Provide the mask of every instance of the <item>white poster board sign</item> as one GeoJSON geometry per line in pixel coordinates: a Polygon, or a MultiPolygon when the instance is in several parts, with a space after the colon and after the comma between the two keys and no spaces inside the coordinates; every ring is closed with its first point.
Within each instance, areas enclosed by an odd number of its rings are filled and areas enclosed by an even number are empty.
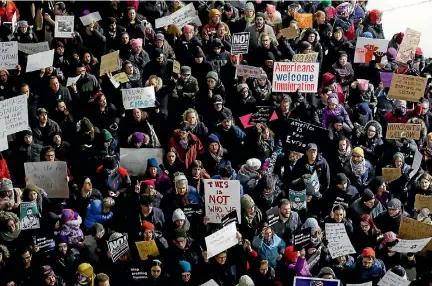
{"type": "Polygon", "coordinates": [[[2,151],[8,149],[8,143],[6,129],[5,118],[0,118],[0,151],[2,151]]]}
{"type": "Polygon", "coordinates": [[[430,237],[428,238],[411,240],[399,239],[399,242],[392,248],[392,252],[393,251],[401,253],[410,253],[410,252],[414,253],[422,251],[422,250],[429,242],[432,238],[430,237]]]}
{"type": "Polygon", "coordinates": [[[390,271],[387,271],[383,278],[378,282],[378,285],[381,286],[408,286],[410,283],[410,281],[401,277],[390,271]]]}
{"type": "Polygon", "coordinates": [[[55,18],[55,37],[58,38],[73,38],[72,34],[74,31],[74,16],[64,16],[56,15],[55,18]]]}
{"type": "Polygon", "coordinates": [[[152,158],[157,159],[160,164],[162,164],[164,152],[163,148],[142,148],[138,149],[134,148],[120,148],[120,166],[127,169],[130,176],[143,176],[145,172],[147,165],[147,159],[152,158]]]}
{"type": "Polygon", "coordinates": [[[18,51],[25,53],[29,55],[30,55],[50,50],[48,42],[42,42],[38,43],[18,43],[18,51]]]}
{"type": "Polygon", "coordinates": [[[80,19],[84,27],[85,26],[89,25],[93,22],[97,22],[103,19],[101,17],[99,13],[100,12],[94,12],[87,15],[80,17],[80,19]]]}
{"type": "Polygon", "coordinates": [[[69,198],[69,192],[67,178],[67,167],[66,162],[58,161],[45,161],[41,162],[34,162],[24,163],[25,169],[25,175],[28,179],[28,183],[36,185],[40,188],[45,190],[48,195],[48,198],[69,198]]]}
{"type": "Polygon", "coordinates": [[[345,284],[348,286],[373,286],[372,281],[368,282],[367,282],[359,284],[345,284]]]}
{"type": "Polygon", "coordinates": [[[294,92],[315,93],[318,91],[319,63],[306,63],[284,62],[275,62],[273,68],[273,73],[272,92],[294,92]]]}
{"type": "Polygon", "coordinates": [[[146,108],[155,107],[155,102],[156,100],[155,95],[155,91],[153,85],[148,87],[140,88],[122,89],[122,98],[124,107],[126,110],[138,108],[146,108]]]}
{"type": "Polygon", "coordinates": [[[5,120],[6,132],[7,136],[17,132],[29,129],[28,112],[28,104],[26,95],[16,96],[5,100],[0,102],[0,118],[3,118],[5,120]]]}
{"type": "Polygon", "coordinates": [[[237,180],[227,180],[208,179],[204,180],[205,200],[205,213],[209,220],[210,223],[221,223],[221,219],[229,213],[236,210],[238,218],[239,223],[241,223],[240,193],[240,182],[237,180]]]}
{"type": "Polygon", "coordinates": [[[207,246],[208,259],[230,248],[238,243],[238,240],[236,236],[237,231],[235,222],[230,224],[221,229],[214,233],[206,237],[205,238],[206,248],[207,246]]]}
{"type": "Polygon", "coordinates": [[[205,283],[200,285],[201,286],[220,286],[212,279],[210,280],[205,283]]]}
{"type": "Polygon", "coordinates": [[[357,39],[355,52],[354,59],[354,63],[369,63],[370,61],[379,59],[379,63],[384,63],[386,59],[386,54],[388,46],[389,41],[390,40],[359,37],[357,39]],[[382,57],[377,57],[378,54],[382,57]]]}
{"type": "Polygon", "coordinates": [[[53,65],[54,55],[54,49],[51,50],[34,54],[28,56],[26,72],[30,72],[40,70],[40,69],[49,67],[53,65]]]}
{"type": "Polygon", "coordinates": [[[328,241],[328,248],[331,255],[332,259],[334,259],[338,257],[356,253],[354,248],[351,243],[346,231],[344,223],[325,223],[325,234],[328,241]]]}
{"type": "Polygon", "coordinates": [[[158,28],[166,26],[173,24],[177,26],[180,30],[182,28],[187,24],[196,21],[195,18],[197,17],[195,9],[192,2],[184,7],[173,13],[171,15],[156,19],[155,22],[155,27],[158,28]]]}
{"type": "Polygon", "coordinates": [[[68,77],[66,86],[68,86],[66,87],[73,85],[71,84],[76,84],[79,79],[80,79],[81,75],[79,75],[75,77],[68,77]]]}
{"type": "Polygon", "coordinates": [[[18,64],[18,43],[15,41],[11,42],[0,42],[0,69],[5,69],[7,70],[16,69],[16,68],[18,64]]]}

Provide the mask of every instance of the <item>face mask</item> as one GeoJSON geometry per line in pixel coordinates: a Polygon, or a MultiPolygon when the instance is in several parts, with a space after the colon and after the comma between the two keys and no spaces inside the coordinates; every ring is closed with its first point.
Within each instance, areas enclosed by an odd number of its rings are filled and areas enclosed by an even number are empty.
{"type": "Polygon", "coordinates": [[[395,114],[398,116],[404,116],[406,113],[406,108],[402,108],[404,107],[400,108],[396,108],[395,110],[395,114]]]}

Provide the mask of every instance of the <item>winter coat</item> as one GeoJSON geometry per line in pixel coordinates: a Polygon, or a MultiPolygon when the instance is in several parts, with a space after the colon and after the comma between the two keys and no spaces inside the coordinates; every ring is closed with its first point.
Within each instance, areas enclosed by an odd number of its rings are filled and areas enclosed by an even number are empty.
{"type": "Polygon", "coordinates": [[[150,174],[149,170],[149,166],[148,164],[145,172],[144,179],[145,180],[154,180],[155,188],[159,192],[164,195],[170,192],[172,188],[172,182],[170,178],[159,168],[161,167],[157,167],[157,172],[156,177],[152,177],[150,174]]]}
{"type": "Polygon", "coordinates": [[[82,219],[78,214],[77,217],[69,221],[62,224],[61,230],[59,234],[66,237],[68,241],[68,244],[71,248],[71,246],[76,247],[79,243],[84,241],[84,236],[82,231],[80,228],[80,226],[82,222],[82,219]]]}
{"type": "Polygon", "coordinates": [[[408,120],[412,117],[418,117],[421,113],[421,105],[417,105],[414,109],[407,109],[405,115],[401,116],[397,116],[393,111],[391,112],[387,112],[384,116],[386,123],[407,123],[408,120]]]}
{"type": "Polygon", "coordinates": [[[322,209],[325,214],[329,214],[332,209],[335,205],[342,205],[346,211],[349,207],[360,195],[358,191],[355,187],[351,185],[349,179],[347,185],[345,192],[338,187],[334,185],[323,195],[322,201],[322,209]]]}
{"type": "Polygon", "coordinates": [[[125,190],[131,182],[129,177],[128,172],[125,168],[119,167],[111,173],[108,173],[105,168],[101,166],[96,169],[96,176],[94,181],[94,185],[99,189],[104,196],[108,196],[110,191],[115,193],[118,191],[125,191],[125,190]]]}
{"type": "Polygon", "coordinates": [[[275,207],[267,211],[266,216],[270,226],[274,233],[279,237],[284,240],[284,242],[288,244],[292,243],[292,236],[295,231],[299,230],[302,224],[299,216],[297,212],[292,211],[288,219],[284,222],[280,217],[280,212],[278,207],[275,207]]]}
{"type": "Polygon", "coordinates": [[[277,259],[279,255],[283,255],[286,245],[284,241],[276,234],[274,234],[270,242],[265,242],[261,235],[256,236],[253,240],[252,245],[257,251],[260,259],[264,260],[268,260],[270,265],[275,268],[277,265],[277,259]]]}
{"type": "Polygon", "coordinates": [[[264,23],[264,27],[260,30],[259,31],[254,23],[252,26],[246,27],[245,31],[250,33],[249,48],[249,49],[253,51],[255,49],[260,45],[260,38],[259,38],[261,33],[265,33],[269,35],[270,41],[274,42],[278,42],[277,41],[274,31],[272,27],[264,23]]]}
{"type": "Polygon", "coordinates": [[[62,131],[59,126],[56,122],[49,118],[48,117],[47,122],[45,128],[41,129],[39,124],[39,120],[32,125],[33,139],[35,143],[40,144],[44,146],[50,144],[49,138],[50,139],[49,135],[53,132],[59,132],[61,133],[62,131]]]}
{"type": "Polygon", "coordinates": [[[339,62],[336,62],[336,63],[332,65],[333,72],[336,76],[337,82],[341,84],[342,87],[345,87],[351,84],[354,80],[354,71],[352,67],[351,63],[347,62],[346,65],[342,66],[339,62]]]}
{"type": "Polygon", "coordinates": [[[349,216],[352,220],[354,225],[357,225],[362,215],[366,214],[370,215],[373,219],[377,217],[380,213],[381,213],[386,210],[378,200],[375,200],[375,203],[372,209],[366,206],[362,200],[362,198],[358,198],[350,207],[348,211],[349,216]]]}
{"type": "MultiPolygon", "coordinates": [[[[133,52],[130,53],[129,58],[128,60],[137,67],[140,72],[141,75],[145,74],[144,73],[144,68],[145,66],[150,60],[149,54],[144,50],[143,50],[138,54],[137,54],[133,52]]],[[[143,80],[148,80],[145,78],[143,78],[143,80]]]]}
{"type": "Polygon", "coordinates": [[[185,162],[186,170],[192,162],[197,159],[197,155],[203,155],[204,151],[203,145],[196,135],[192,134],[189,134],[187,150],[183,148],[180,142],[180,129],[174,131],[174,136],[170,139],[168,144],[168,148],[174,148],[177,152],[180,159],[185,162]]]}
{"type": "Polygon", "coordinates": [[[382,134],[382,128],[380,123],[374,120],[372,120],[367,123],[364,127],[363,132],[360,136],[357,142],[356,146],[360,146],[363,150],[365,155],[365,159],[369,161],[374,165],[377,161],[378,157],[375,152],[377,146],[383,145],[382,134]],[[371,126],[375,127],[376,131],[375,136],[372,138],[368,138],[367,133],[367,129],[371,126]]]}
{"type": "Polygon", "coordinates": [[[88,194],[85,198],[80,190],[75,192],[72,192],[72,190],[67,204],[68,208],[72,209],[76,212],[82,217],[85,217],[87,213],[87,209],[90,204],[92,200],[98,200],[102,201],[103,200],[103,196],[102,195],[98,189],[93,188],[88,194]]]}
{"type": "Polygon", "coordinates": [[[399,233],[400,224],[401,222],[404,218],[408,218],[410,217],[408,213],[402,210],[400,210],[399,214],[394,217],[391,217],[388,212],[389,211],[384,211],[379,214],[374,220],[375,223],[378,229],[380,229],[382,233],[390,232],[399,233]]]}
{"type": "Polygon", "coordinates": [[[183,34],[176,42],[174,46],[174,50],[176,55],[177,60],[179,61],[182,66],[189,64],[192,61],[194,61],[194,54],[197,48],[198,47],[202,47],[202,42],[195,35],[190,41],[186,41],[185,37],[183,34]]]}
{"type": "Polygon", "coordinates": [[[94,224],[98,223],[102,224],[107,221],[111,219],[113,216],[113,214],[110,210],[107,214],[102,212],[103,204],[101,200],[94,200],[92,201],[91,201],[87,209],[87,213],[85,218],[84,221],[84,225],[86,229],[90,229],[94,224]]]}
{"type": "Polygon", "coordinates": [[[177,106],[178,109],[184,110],[188,108],[195,108],[195,99],[199,91],[199,87],[197,79],[191,76],[185,81],[178,79],[174,89],[172,93],[172,97],[177,100],[178,104],[181,104],[181,107],[177,106]]]}
{"type": "Polygon", "coordinates": [[[344,123],[346,123],[352,130],[354,127],[345,108],[340,104],[338,104],[336,108],[333,110],[327,107],[324,109],[322,118],[321,119],[321,126],[326,129],[331,125],[337,116],[342,116],[344,119],[344,123]]]}
{"type": "Polygon", "coordinates": [[[363,32],[368,32],[372,33],[374,39],[385,39],[382,24],[372,24],[369,18],[367,18],[363,23],[363,32]]]}
{"type": "Polygon", "coordinates": [[[240,156],[243,145],[242,143],[246,140],[246,135],[238,126],[234,125],[228,130],[224,130],[221,125],[216,128],[215,133],[220,140],[221,145],[228,151],[228,156],[231,161],[238,160],[240,156]]]}
{"type": "Polygon", "coordinates": [[[352,275],[350,275],[350,282],[355,283],[362,283],[372,281],[375,286],[381,278],[386,274],[386,268],[384,264],[381,260],[375,258],[372,267],[368,269],[364,269],[362,262],[362,256],[359,256],[354,264],[350,268],[352,275]]]}
{"type": "Polygon", "coordinates": [[[257,101],[257,103],[262,103],[266,102],[270,99],[271,95],[272,85],[268,79],[266,79],[266,83],[263,87],[258,84],[258,80],[257,79],[253,79],[252,86],[251,91],[252,89],[252,94],[255,98],[257,101]]]}
{"type": "Polygon", "coordinates": [[[320,155],[317,156],[315,163],[312,168],[307,168],[308,163],[307,156],[303,155],[297,162],[294,168],[293,173],[293,179],[299,179],[302,175],[307,174],[311,175],[316,171],[319,180],[320,186],[320,193],[322,194],[329,188],[330,182],[330,171],[329,166],[325,158],[320,155]]]}

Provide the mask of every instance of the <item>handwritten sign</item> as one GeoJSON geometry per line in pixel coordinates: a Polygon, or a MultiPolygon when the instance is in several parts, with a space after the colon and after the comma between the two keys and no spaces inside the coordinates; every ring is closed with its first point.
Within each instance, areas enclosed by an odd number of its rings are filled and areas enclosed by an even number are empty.
{"type": "Polygon", "coordinates": [[[18,51],[25,53],[29,55],[30,55],[50,50],[48,42],[42,42],[38,43],[18,43],[18,51]]]}
{"type": "Polygon", "coordinates": [[[141,241],[135,242],[139,255],[141,260],[148,260],[148,256],[156,257],[159,256],[159,251],[156,244],[155,240],[152,240],[148,241],[141,241]]]}
{"type": "Polygon", "coordinates": [[[383,278],[378,282],[378,286],[407,286],[412,282],[396,274],[391,271],[387,271],[383,278]]]}
{"type": "Polygon", "coordinates": [[[401,169],[399,168],[382,168],[382,174],[386,182],[391,182],[397,179],[402,176],[401,171],[401,169]]]}
{"type": "Polygon", "coordinates": [[[109,251],[112,253],[112,257],[111,257],[113,262],[117,261],[117,260],[129,250],[127,235],[121,235],[123,236],[107,241],[109,251]]]}
{"type": "Polygon", "coordinates": [[[386,60],[386,54],[389,41],[390,40],[359,37],[357,40],[356,45],[354,57],[354,63],[368,63],[374,59],[377,63],[384,63],[386,60]]]}
{"type": "Polygon", "coordinates": [[[393,77],[393,73],[391,72],[380,72],[380,79],[383,84],[385,88],[389,88],[391,86],[391,82],[393,77]]]}
{"type": "Polygon", "coordinates": [[[181,66],[179,62],[175,60],[173,62],[173,73],[178,74],[180,74],[181,66]]]}
{"type": "Polygon", "coordinates": [[[26,72],[38,71],[39,70],[43,68],[51,67],[53,65],[54,55],[54,49],[51,50],[34,54],[28,55],[27,62],[26,72]]]}
{"type": "Polygon", "coordinates": [[[416,193],[415,200],[415,204],[414,206],[416,210],[420,210],[424,208],[427,208],[432,211],[432,196],[428,196],[417,194],[416,193]]]}
{"type": "Polygon", "coordinates": [[[237,231],[235,223],[232,223],[214,233],[206,237],[205,236],[205,241],[207,249],[208,257],[210,258],[230,248],[238,243],[238,240],[236,236],[237,231]]]}
{"type": "Polygon", "coordinates": [[[248,128],[254,126],[259,123],[267,124],[269,122],[277,119],[278,118],[276,113],[273,107],[267,106],[257,106],[255,112],[239,117],[239,119],[244,127],[244,128],[248,128]]]}
{"type": "Polygon", "coordinates": [[[155,107],[155,102],[156,100],[155,95],[155,91],[153,85],[148,87],[140,88],[122,89],[122,95],[123,105],[126,110],[138,108],[144,108],[155,107]]]}
{"type": "Polygon", "coordinates": [[[411,240],[399,239],[398,243],[392,248],[392,251],[395,251],[401,253],[413,253],[420,252],[429,242],[432,238],[430,237],[428,238],[413,240],[411,240]]]}
{"type": "Polygon", "coordinates": [[[85,26],[92,24],[90,23],[101,21],[99,20],[103,20],[102,19],[99,12],[94,12],[87,15],[80,17],[80,19],[84,27],[85,26]]]}
{"type": "Polygon", "coordinates": [[[240,182],[237,180],[220,180],[208,179],[204,180],[205,202],[205,210],[206,216],[210,218],[209,223],[221,223],[221,219],[226,215],[236,209],[238,217],[238,221],[241,222],[240,194],[240,182]]]}
{"type": "Polygon", "coordinates": [[[79,75],[75,77],[70,77],[67,79],[67,83],[66,85],[67,87],[73,85],[71,84],[76,84],[79,79],[80,79],[81,75],[79,75]]]}
{"type": "Polygon", "coordinates": [[[339,286],[340,284],[340,280],[334,279],[315,278],[313,277],[305,277],[295,276],[294,278],[294,282],[293,286],[308,286],[312,285],[327,286],[339,286]]]}
{"type": "Polygon", "coordinates": [[[32,201],[30,202],[21,202],[20,207],[20,216],[21,228],[22,230],[31,229],[38,229],[40,228],[40,224],[39,213],[37,206],[36,201],[32,201]]]}
{"type": "Polygon", "coordinates": [[[231,54],[235,55],[238,54],[247,54],[249,46],[250,34],[249,32],[239,32],[241,33],[236,33],[232,35],[231,42],[232,45],[231,50],[231,54]]]}
{"type": "Polygon", "coordinates": [[[114,80],[118,81],[120,83],[124,83],[129,82],[129,78],[127,76],[125,72],[119,72],[121,73],[116,73],[118,74],[113,75],[114,80]]]}
{"type": "Polygon", "coordinates": [[[257,79],[263,78],[267,78],[267,76],[265,72],[264,72],[262,68],[244,65],[236,65],[236,68],[237,76],[242,76],[242,77],[246,76],[252,78],[259,78],[257,79]]]}
{"type": "Polygon", "coordinates": [[[64,16],[56,15],[55,18],[55,30],[54,30],[56,39],[57,38],[71,38],[73,37],[74,27],[74,16],[64,16]]]}
{"type": "Polygon", "coordinates": [[[3,117],[2,119],[0,116],[0,151],[7,150],[8,148],[8,144],[6,128],[5,118],[3,117]]]}
{"type": "Polygon", "coordinates": [[[320,148],[320,146],[324,147],[328,141],[328,130],[312,124],[307,123],[297,120],[288,118],[282,132],[286,137],[284,144],[284,148],[287,150],[297,151],[304,154],[308,143],[316,143],[320,148]]]}
{"type": "Polygon", "coordinates": [[[306,228],[294,232],[293,235],[294,240],[293,241],[294,247],[294,251],[299,251],[304,248],[305,248],[310,244],[311,240],[311,228],[306,228]]]}
{"type": "Polygon", "coordinates": [[[419,140],[420,138],[421,128],[421,124],[399,123],[388,123],[387,128],[386,135],[386,139],[395,139],[406,138],[415,140],[419,140]]]}
{"type": "Polygon", "coordinates": [[[328,241],[328,248],[333,260],[337,257],[357,253],[351,243],[346,231],[344,223],[325,223],[325,234],[328,241]]]}
{"type": "Polygon", "coordinates": [[[119,59],[119,52],[117,49],[117,51],[104,55],[101,58],[100,72],[100,76],[101,76],[109,72],[112,72],[118,70],[119,66],[118,57],[119,59]]]}
{"type": "Polygon", "coordinates": [[[158,28],[166,26],[173,24],[177,26],[177,27],[181,29],[182,28],[187,24],[195,21],[196,16],[197,17],[195,9],[192,2],[184,7],[171,14],[171,15],[156,19],[155,22],[155,28],[158,28]]]}
{"type": "Polygon", "coordinates": [[[24,163],[25,171],[25,176],[29,179],[28,183],[36,185],[43,189],[47,192],[49,198],[69,198],[69,192],[67,178],[67,167],[66,162],[56,161],[44,161],[42,162],[34,162],[24,163]]]}
{"type": "Polygon", "coordinates": [[[10,135],[14,133],[29,129],[28,114],[28,104],[26,95],[22,95],[14,97],[0,102],[0,118],[3,118],[5,121],[6,131],[6,135],[10,135]]]}
{"type": "Polygon", "coordinates": [[[319,63],[299,63],[275,62],[273,69],[273,79],[272,92],[296,92],[313,93],[317,92],[318,88],[319,63]]]}
{"type": "Polygon", "coordinates": [[[292,62],[300,62],[309,63],[313,63],[317,62],[318,54],[318,52],[313,52],[315,53],[303,54],[295,54],[292,59],[292,62]]]}
{"type": "Polygon", "coordinates": [[[281,32],[283,37],[287,39],[293,39],[298,37],[299,35],[298,30],[294,27],[290,27],[286,28],[279,31],[281,32]]]}
{"type": "MultiPolygon", "coordinates": [[[[428,224],[409,218],[402,218],[398,235],[399,239],[408,239],[406,240],[421,239],[428,238],[432,237],[432,225],[428,224]]],[[[432,251],[432,242],[429,242],[425,248],[423,249],[432,251]]]]}
{"type": "Polygon", "coordinates": [[[313,15],[311,14],[300,13],[296,13],[294,16],[294,19],[298,21],[298,25],[297,26],[302,29],[312,28],[313,20],[313,15]]]}
{"type": "Polygon", "coordinates": [[[130,176],[143,176],[145,172],[147,165],[147,158],[156,158],[159,163],[163,162],[163,157],[164,153],[163,148],[143,148],[139,149],[133,148],[120,148],[120,166],[126,168],[128,171],[130,176]]]}
{"type": "Polygon", "coordinates": [[[18,64],[18,43],[15,41],[11,42],[0,42],[0,69],[5,69],[7,70],[16,69],[16,68],[18,64]]]}
{"type": "Polygon", "coordinates": [[[393,74],[393,75],[388,95],[389,98],[393,98],[415,102],[418,102],[424,95],[425,88],[427,83],[427,78],[420,77],[400,74],[393,74]]]}
{"type": "Polygon", "coordinates": [[[397,62],[405,64],[409,61],[414,59],[415,55],[415,51],[418,46],[419,46],[421,35],[421,33],[413,29],[407,28],[404,35],[403,39],[399,47],[396,59],[397,62]]]}

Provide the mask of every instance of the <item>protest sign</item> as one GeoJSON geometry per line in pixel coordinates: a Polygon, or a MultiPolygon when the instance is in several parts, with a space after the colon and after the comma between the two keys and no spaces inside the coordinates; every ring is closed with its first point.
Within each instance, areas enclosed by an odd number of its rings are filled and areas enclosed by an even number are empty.
{"type": "Polygon", "coordinates": [[[68,86],[66,87],[73,85],[71,84],[76,84],[79,79],[80,79],[81,75],[79,75],[75,77],[68,77],[66,86],[68,86]]]}
{"type": "Polygon", "coordinates": [[[238,217],[238,221],[241,222],[240,194],[240,182],[237,180],[227,180],[207,179],[204,180],[205,204],[205,212],[206,216],[210,218],[209,223],[220,223],[222,218],[227,214],[236,209],[238,217]]]}
{"type": "Polygon", "coordinates": [[[415,203],[414,207],[416,210],[420,210],[424,208],[428,208],[431,212],[432,210],[432,196],[428,196],[424,195],[416,194],[415,199],[415,203]]]}
{"type": "Polygon", "coordinates": [[[28,55],[27,59],[27,63],[26,72],[39,71],[40,69],[49,67],[53,65],[54,55],[54,49],[53,49],[51,50],[50,50],[34,54],[28,55]]]}
{"type": "Polygon", "coordinates": [[[178,74],[180,74],[181,66],[179,62],[175,60],[173,62],[173,73],[178,74]]]}
{"type": "Polygon", "coordinates": [[[108,246],[108,250],[110,251],[112,255],[111,258],[114,263],[116,261],[129,250],[127,235],[123,235],[119,237],[108,241],[107,242],[108,246]]]}
{"type": "Polygon", "coordinates": [[[7,135],[6,128],[5,118],[3,117],[2,119],[0,116],[0,151],[2,151],[7,150],[9,146],[8,145],[7,135]]]}
{"type": "Polygon", "coordinates": [[[419,46],[421,35],[421,33],[415,30],[408,28],[407,28],[404,34],[403,39],[399,47],[396,59],[397,62],[405,64],[409,61],[413,60],[415,56],[415,52],[417,47],[419,46]]]}
{"type": "Polygon", "coordinates": [[[191,220],[195,219],[196,218],[201,218],[202,221],[203,211],[200,204],[190,204],[182,206],[182,208],[183,212],[188,219],[191,220]]]}
{"type": "Polygon", "coordinates": [[[29,202],[21,202],[20,207],[20,218],[21,228],[22,230],[33,229],[39,229],[40,227],[40,223],[39,214],[37,206],[36,201],[31,201],[29,202]]]}
{"type": "MultiPolygon", "coordinates": [[[[432,237],[432,225],[428,224],[409,218],[402,218],[398,234],[398,239],[405,239],[409,240],[418,239],[428,238],[432,237]]],[[[423,250],[432,250],[432,242],[429,242],[423,250]]]]}
{"type": "Polygon", "coordinates": [[[163,163],[163,157],[164,153],[162,148],[143,148],[139,149],[133,148],[120,148],[120,166],[126,168],[130,176],[143,176],[147,167],[147,158],[153,158],[157,159],[159,163],[163,163]]]}
{"type": "Polygon", "coordinates": [[[120,83],[124,83],[129,82],[129,78],[127,76],[125,72],[122,72],[118,73],[114,75],[113,74],[113,79],[119,82],[120,83]]]}
{"type": "Polygon", "coordinates": [[[298,37],[299,35],[298,30],[294,27],[290,27],[286,28],[279,31],[281,32],[283,37],[287,39],[293,39],[298,37]]]}
{"type": "Polygon", "coordinates": [[[313,285],[330,286],[339,286],[340,284],[340,280],[334,279],[315,278],[311,277],[305,277],[295,276],[294,278],[294,282],[293,286],[309,286],[313,285]]]}
{"type": "Polygon", "coordinates": [[[25,169],[25,176],[29,179],[28,183],[36,185],[47,192],[49,198],[69,198],[69,191],[67,179],[67,167],[66,162],[58,161],[44,161],[42,162],[32,162],[24,163],[25,169]]]}
{"type": "Polygon", "coordinates": [[[238,54],[247,54],[249,46],[250,34],[249,32],[242,32],[238,33],[234,33],[231,38],[231,54],[235,55],[238,54]]]}
{"type": "Polygon", "coordinates": [[[239,119],[244,127],[244,128],[248,128],[254,126],[259,123],[267,124],[269,122],[277,119],[278,118],[276,113],[274,107],[266,106],[257,106],[255,112],[250,114],[249,114],[239,117],[239,119]]]}
{"type": "Polygon", "coordinates": [[[318,54],[318,52],[312,52],[314,53],[304,54],[294,54],[293,59],[292,57],[292,62],[300,62],[309,63],[313,63],[317,62],[318,54]]]}
{"type": "Polygon", "coordinates": [[[25,53],[29,55],[30,55],[50,50],[48,42],[42,42],[38,43],[18,43],[18,51],[25,53]]]}
{"type": "Polygon", "coordinates": [[[397,244],[396,245],[392,247],[392,251],[398,252],[401,253],[414,253],[422,251],[422,250],[429,242],[432,238],[430,237],[428,238],[413,240],[411,240],[399,239],[397,244]]]}
{"type": "Polygon", "coordinates": [[[238,223],[238,219],[236,210],[233,210],[233,211],[224,216],[221,220],[222,226],[224,227],[233,222],[238,223]]]}
{"type": "Polygon", "coordinates": [[[294,251],[299,251],[304,248],[307,248],[311,241],[311,227],[299,230],[298,230],[293,233],[293,239],[294,251]]]}
{"type": "Polygon", "coordinates": [[[378,282],[378,286],[407,286],[412,282],[408,280],[407,279],[396,274],[391,271],[387,271],[383,278],[378,282]]]}
{"type": "MultiPolygon", "coordinates": [[[[15,32],[17,28],[17,12],[15,11],[12,17],[11,22],[3,22],[3,24],[10,24],[11,26],[11,28],[12,34],[15,33],[15,32]]],[[[1,18],[0,20],[0,25],[1,23],[1,18]]],[[[12,36],[14,35],[10,35],[12,36]]]]}
{"type": "Polygon", "coordinates": [[[382,174],[386,182],[391,182],[397,179],[402,176],[401,171],[401,169],[399,168],[382,168],[382,174]]]}
{"type": "Polygon", "coordinates": [[[294,19],[298,21],[298,25],[297,26],[302,29],[312,28],[313,19],[313,15],[311,14],[301,13],[297,13],[294,15],[294,19]]]}
{"type": "Polygon", "coordinates": [[[220,286],[212,279],[208,281],[203,284],[199,285],[202,286],[220,286]]]}
{"type": "Polygon", "coordinates": [[[273,69],[273,77],[272,92],[295,92],[314,93],[318,91],[319,63],[303,63],[281,62],[275,62],[273,69]]]}
{"type": "Polygon", "coordinates": [[[294,210],[298,211],[306,208],[306,190],[302,190],[298,191],[289,189],[289,201],[291,202],[291,206],[294,210]]]}
{"type": "Polygon", "coordinates": [[[397,99],[410,101],[414,102],[418,102],[424,95],[425,88],[427,83],[427,78],[416,76],[407,75],[399,74],[393,74],[392,80],[388,94],[388,97],[397,99]]]}
{"type": "Polygon", "coordinates": [[[384,63],[386,59],[386,54],[388,46],[389,41],[390,40],[359,37],[357,39],[354,57],[354,63],[368,63],[374,59],[377,63],[384,63]]]}
{"type": "Polygon", "coordinates": [[[26,95],[17,96],[1,101],[0,102],[0,118],[3,118],[5,121],[6,135],[10,135],[17,132],[29,129],[28,112],[28,104],[26,95]]]}
{"type": "Polygon", "coordinates": [[[92,24],[90,23],[101,21],[99,20],[103,20],[102,19],[99,12],[95,12],[88,14],[84,16],[80,17],[80,19],[84,27],[85,26],[92,24]]]}
{"type": "Polygon", "coordinates": [[[325,223],[325,234],[328,241],[328,249],[333,260],[337,257],[357,253],[351,243],[346,231],[344,223],[325,223]]]}
{"type": "Polygon", "coordinates": [[[257,79],[263,78],[267,78],[267,76],[265,72],[264,72],[262,68],[244,65],[236,65],[236,72],[238,77],[242,76],[242,77],[246,76],[250,78],[259,78],[257,79]]]}
{"type": "Polygon", "coordinates": [[[119,52],[118,50],[105,55],[104,54],[101,58],[100,71],[100,76],[101,76],[109,72],[112,72],[118,70],[119,66],[118,57],[119,59],[119,52]]]}
{"type": "Polygon", "coordinates": [[[348,286],[373,286],[372,281],[368,282],[367,282],[359,284],[345,284],[348,286]]]}
{"type": "Polygon", "coordinates": [[[383,84],[383,85],[385,88],[389,88],[391,86],[391,82],[393,77],[393,73],[391,72],[380,72],[380,79],[383,84]]]}
{"type": "Polygon", "coordinates": [[[156,102],[155,94],[155,90],[153,86],[148,86],[150,87],[138,88],[122,89],[122,93],[123,107],[127,110],[138,108],[146,108],[155,107],[155,100],[156,102]]]}
{"type": "Polygon", "coordinates": [[[421,124],[399,123],[388,123],[386,133],[386,139],[395,139],[406,138],[415,140],[419,140],[420,138],[421,128],[421,124]]]}
{"type": "Polygon", "coordinates": [[[156,19],[155,22],[155,28],[158,28],[170,25],[176,25],[179,29],[183,28],[186,24],[196,21],[195,18],[197,17],[195,9],[193,5],[193,3],[189,3],[189,4],[178,10],[170,15],[160,18],[156,19]]]}
{"type": "Polygon", "coordinates": [[[16,69],[16,68],[18,64],[18,44],[15,40],[11,42],[0,42],[0,69],[5,69],[7,70],[16,69]]]}
{"type": "Polygon", "coordinates": [[[148,279],[148,275],[146,271],[142,268],[145,268],[141,266],[136,266],[130,268],[131,275],[133,280],[139,283],[140,283],[148,279]],[[140,282],[137,281],[142,281],[140,282]]]}
{"type": "Polygon", "coordinates": [[[141,241],[135,242],[139,255],[141,260],[148,260],[148,256],[156,257],[160,254],[156,244],[155,240],[151,240],[149,241],[141,241]]]}
{"type": "Polygon", "coordinates": [[[282,132],[286,139],[284,143],[285,149],[288,150],[297,151],[304,154],[308,143],[316,143],[319,148],[324,147],[328,141],[328,130],[312,124],[307,123],[294,119],[288,118],[282,132]]]}
{"type": "Polygon", "coordinates": [[[210,235],[205,237],[205,241],[208,255],[208,259],[230,248],[238,243],[238,240],[236,236],[237,231],[235,223],[232,223],[210,235]]]}
{"type": "Polygon", "coordinates": [[[74,16],[64,16],[56,15],[55,18],[55,30],[54,30],[56,39],[57,38],[71,38],[73,37],[74,27],[74,16]]]}
{"type": "Polygon", "coordinates": [[[39,250],[45,253],[49,252],[54,250],[55,246],[55,242],[53,238],[47,237],[42,237],[32,236],[33,242],[33,246],[39,248],[39,250]]]}

